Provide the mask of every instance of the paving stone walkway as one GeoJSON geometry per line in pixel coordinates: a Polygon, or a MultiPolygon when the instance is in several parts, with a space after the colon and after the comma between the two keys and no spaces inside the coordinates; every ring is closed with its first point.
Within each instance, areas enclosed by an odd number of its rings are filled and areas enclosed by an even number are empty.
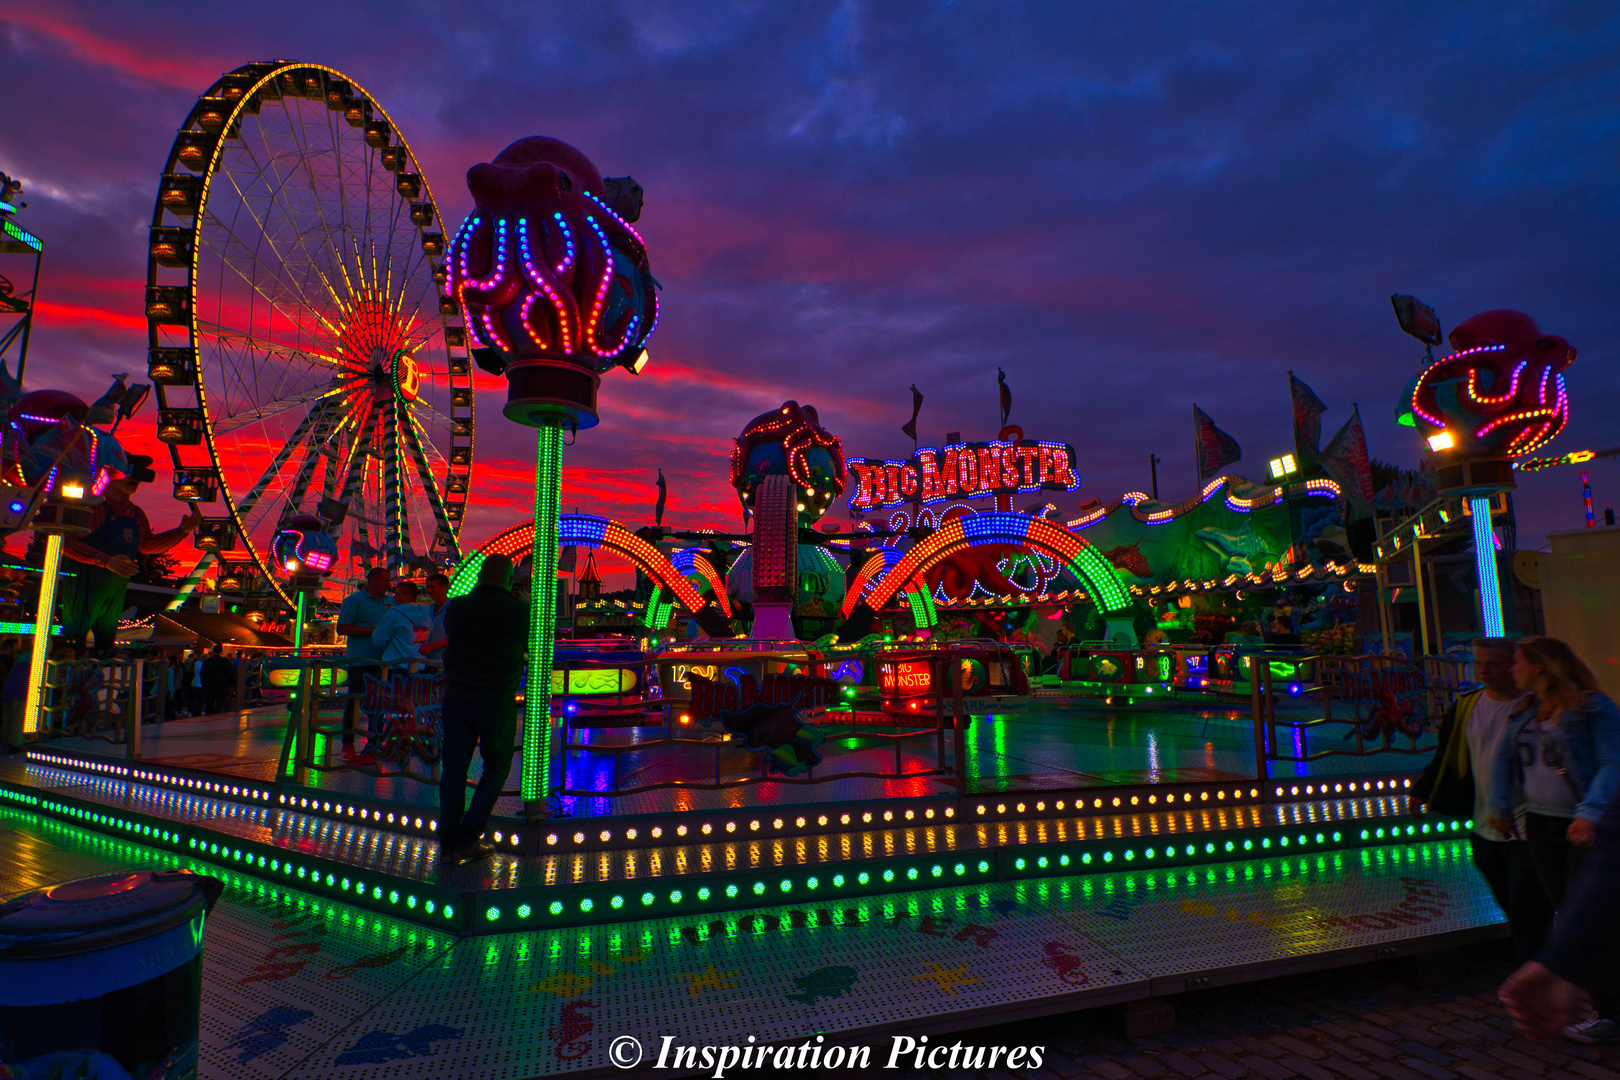
{"type": "Polygon", "coordinates": [[[985,1028],[948,1037],[981,1046],[1046,1044],[1045,1063],[1040,1071],[881,1073],[887,1076],[983,1077],[1004,1080],[1015,1077],[1195,1080],[1294,1080],[1620,1080],[1620,1046],[1588,1046],[1562,1041],[1538,1047],[1517,1036],[1494,994],[1515,965],[1505,942],[1492,942],[1427,956],[1313,973],[1190,993],[1175,1000],[1177,1029],[1165,1035],[1126,1040],[1119,1009],[1094,1010],[985,1028]]]}

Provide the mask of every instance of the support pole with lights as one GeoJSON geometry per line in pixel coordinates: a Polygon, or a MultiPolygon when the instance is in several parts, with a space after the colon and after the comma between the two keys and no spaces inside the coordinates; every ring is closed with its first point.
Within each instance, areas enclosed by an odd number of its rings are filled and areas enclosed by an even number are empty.
{"type": "Polygon", "coordinates": [[[1494,534],[1491,524],[1491,497],[1477,494],[1468,499],[1471,514],[1477,573],[1482,612],[1483,632],[1486,637],[1505,637],[1494,534]]]}
{"type": "Polygon", "coordinates": [[[643,191],[630,177],[606,178],[580,150],[552,138],[535,136],[513,142],[491,161],[473,166],[466,175],[475,210],[447,250],[444,310],[459,312],[469,333],[481,343],[471,349],[473,360],[486,371],[507,378],[508,398],[503,413],[510,421],[537,429],[535,508],[520,788],[526,818],[533,821],[553,814],[551,679],[556,638],[557,572],[563,435],[598,425],[597,396],[602,374],[620,366],[638,375],[648,360],[644,344],[657,323],[658,301],[644,243],[632,225],[640,216],[643,191]]]}
{"type": "Polygon", "coordinates": [[[1412,546],[1413,561],[1412,566],[1413,584],[1416,592],[1418,611],[1420,656],[1430,655],[1427,608],[1423,578],[1423,568],[1421,560],[1421,535],[1414,535],[1412,546]]]}
{"type": "Polygon", "coordinates": [[[562,429],[551,424],[537,427],[534,521],[535,525],[531,570],[529,633],[520,791],[528,816],[543,816],[549,812],[549,800],[553,791],[551,689],[556,633],[556,606],[562,448],[562,429]]]}
{"type": "Polygon", "coordinates": [[[38,733],[41,729],[41,712],[43,704],[43,687],[49,648],[52,618],[54,611],[63,544],[63,535],[52,531],[47,537],[38,601],[23,724],[25,733],[38,733]]]}
{"type": "Polygon", "coordinates": [[[1502,636],[1505,629],[1492,519],[1492,496],[1515,489],[1514,461],[1548,443],[1565,427],[1569,414],[1569,398],[1563,373],[1576,359],[1576,351],[1564,338],[1543,331],[1528,314],[1504,309],[1481,312],[1456,325],[1447,338],[1454,352],[1433,360],[1432,347],[1441,343],[1440,326],[1434,311],[1409,296],[1397,295],[1391,298],[1403,330],[1429,345],[1423,370],[1403,392],[1399,409],[1425,439],[1433,458],[1437,494],[1464,499],[1471,515],[1483,631],[1488,636],[1502,636]]]}

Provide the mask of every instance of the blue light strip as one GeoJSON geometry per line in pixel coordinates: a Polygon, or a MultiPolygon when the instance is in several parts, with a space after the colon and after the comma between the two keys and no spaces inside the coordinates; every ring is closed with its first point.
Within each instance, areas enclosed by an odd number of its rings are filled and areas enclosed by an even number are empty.
{"type": "Polygon", "coordinates": [[[1491,524],[1491,499],[1485,496],[1476,496],[1468,498],[1472,518],[1476,565],[1482,612],[1484,635],[1490,637],[1504,637],[1504,627],[1495,549],[1495,539],[1491,524]]]}
{"type": "Polygon", "coordinates": [[[559,519],[559,538],[561,546],[583,546],[594,549],[600,549],[609,523],[608,519],[587,515],[562,515],[559,519]]]}

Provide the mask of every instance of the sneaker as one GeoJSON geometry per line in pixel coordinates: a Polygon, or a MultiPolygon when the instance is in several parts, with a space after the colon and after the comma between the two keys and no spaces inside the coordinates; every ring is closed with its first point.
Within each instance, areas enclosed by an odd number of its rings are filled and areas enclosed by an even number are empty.
{"type": "Polygon", "coordinates": [[[352,746],[343,746],[341,756],[345,764],[355,766],[376,765],[376,759],[371,753],[358,751],[352,746]]]}
{"type": "Polygon", "coordinates": [[[495,853],[496,847],[480,838],[470,844],[462,845],[456,852],[456,861],[462,864],[479,860],[490,856],[495,853]]]}
{"type": "Polygon", "coordinates": [[[1562,1030],[1563,1035],[1570,1040],[1587,1044],[1604,1044],[1620,1042],[1620,1025],[1615,1020],[1601,1017],[1592,1017],[1585,1020],[1565,1026],[1562,1030]]]}

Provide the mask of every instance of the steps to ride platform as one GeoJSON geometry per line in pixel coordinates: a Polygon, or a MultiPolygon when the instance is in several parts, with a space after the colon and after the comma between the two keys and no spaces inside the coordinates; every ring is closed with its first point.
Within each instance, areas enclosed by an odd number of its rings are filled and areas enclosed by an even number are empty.
{"type": "Polygon", "coordinates": [[[209,921],[204,973],[203,1072],[229,1078],[360,1076],[384,1067],[389,1077],[626,1075],[612,1063],[637,1039],[646,1067],[661,1050],[759,1044],[866,1047],[881,1066],[895,1036],[943,1032],[971,1044],[974,1024],[1165,996],[1188,989],[1415,952],[1501,934],[1499,913],[1469,865],[1466,840],[1458,838],[1017,881],[985,882],[850,899],[802,897],[769,906],[468,938],[157,846],[118,838],[36,812],[0,808],[0,863],[17,891],[123,866],[186,866],[222,877],[228,889],[209,921]]]}

